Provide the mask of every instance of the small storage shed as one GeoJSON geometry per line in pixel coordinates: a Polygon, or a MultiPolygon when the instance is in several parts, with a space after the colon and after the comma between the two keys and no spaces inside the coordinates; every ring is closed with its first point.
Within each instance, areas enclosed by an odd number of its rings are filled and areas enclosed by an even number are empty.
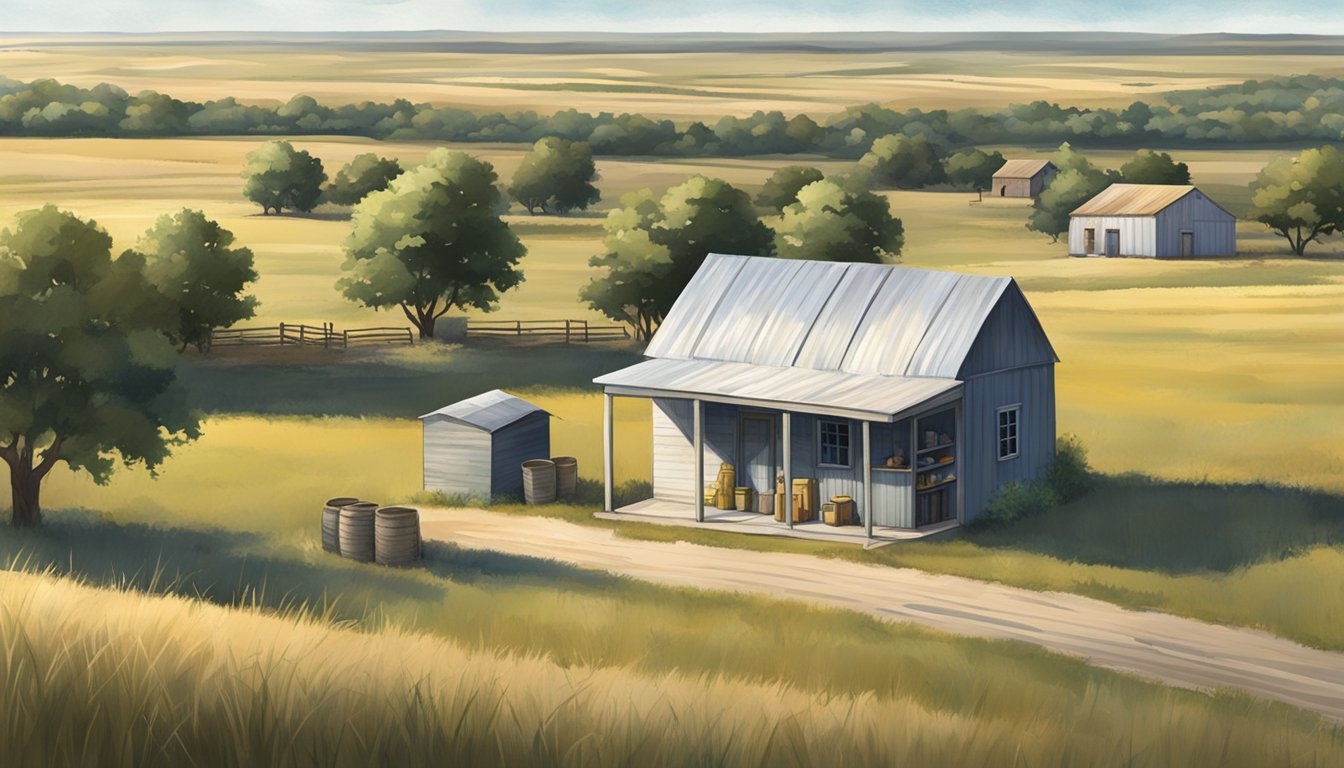
{"type": "Polygon", "coordinates": [[[1166,258],[1231,257],[1236,253],[1235,217],[1192,185],[1161,185],[1114,184],[1072,212],[1069,233],[1069,255],[1076,256],[1166,258]]]}
{"type": "Polygon", "coordinates": [[[1031,198],[1037,197],[1053,178],[1057,172],[1057,168],[1048,160],[1015,159],[1007,161],[993,176],[991,194],[1002,197],[1031,198]]]}
{"type": "Polygon", "coordinates": [[[423,439],[423,480],[425,489],[489,502],[504,497],[523,498],[521,465],[525,460],[550,457],[549,413],[537,406],[500,390],[492,390],[421,416],[423,439]]]}

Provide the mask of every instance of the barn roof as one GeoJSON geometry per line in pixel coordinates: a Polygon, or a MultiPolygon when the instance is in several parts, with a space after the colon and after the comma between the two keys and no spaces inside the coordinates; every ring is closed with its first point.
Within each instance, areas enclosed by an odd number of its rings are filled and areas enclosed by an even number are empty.
{"type": "Polygon", "coordinates": [[[890,415],[907,407],[906,396],[927,399],[958,386],[958,376],[987,318],[1013,283],[1012,278],[979,276],[884,265],[825,262],[711,254],[686,286],[644,353],[654,359],[594,380],[610,389],[694,393],[730,400],[743,399],[890,415]]]}
{"type": "Polygon", "coordinates": [[[1192,193],[1202,194],[1193,185],[1169,185],[1116,183],[1110,186],[1072,212],[1071,216],[1099,216],[1103,215],[1130,216],[1152,216],[1192,193]]]}
{"type": "Polygon", "coordinates": [[[1041,159],[1013,159],[1006,162],[992,175],[996,178],[1027,179],[1033,178],[1048,166],[1053,167],[1052,161],[1041,159]]]}
{"type": "Polygon", "coordinates": [[[422,420],[438,416],[492,433],[533,413],[547,413],[543,409],[531,403],[497,389],[495,389],[444,407],[419,417],[422,420]]]}

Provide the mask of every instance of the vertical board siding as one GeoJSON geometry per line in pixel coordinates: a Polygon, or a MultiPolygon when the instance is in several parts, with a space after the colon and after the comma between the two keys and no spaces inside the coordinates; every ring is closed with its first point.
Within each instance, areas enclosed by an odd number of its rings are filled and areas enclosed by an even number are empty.
{"type": "Polygon", "coordinates": [[[491,492],[493,498],[511,497],[522,500],[523,490],[521,464],[526,460],[550,457],[550,419],[546,413],[540,412],[525,417],[496,431],[493,435],[490,463],[492,467],[491,492]]]}
{"type": "Polygon", "coordinates": [[[490,501],[491,489],[491,466],[487,458],[490,452],[490,433],[443,418],[429,417],[422,422],[424,487],[428,490],[490,501]]]}
{"type": "Polygon", "coordinates": [[[1109,229],[1119,230],[1120,242],[1119,256],[1126,257],[1157,258],[1156,216],[1077,216],[1070,219],[1068,252],[1072,256],[1105,255],[1105,231],[1109,229]],[[1093,254],[1084,253],[1083,230],[1092,227],[1096,231],[1095,250],[1093,254]]]}
{"type": "Polygon", "coordinates": [[[998,488],[1009,481],[1024,482],[1041,478],[1054,457],[1056,434],[1053,364],[972,377],[965,382],[963,427],[964,443],[957,461],[965,463],[958,475],[963,485],[964,521],[969,522],[981,514],[998,488]],[[1020,404],[1018,435],[1019,453],[1015,459],[999,461],[997,455],[998,435],[997,416],[998,408],[1020,404]]]}
{"type": "Polygon", "coordinates": [[[913,501],[913,471],[894,471],[874,469],[873,474],[874,525],[901,528],[914,528],[913,501]]]}
{"type": "Polygon", "coordinates": [[[1007,288],[981,327],[965,358],[957,377],[962,379],[979,374],[1023,366],[1054,363],[1055,354],[1035,315],[1020,289],[1015,283],[1007,288]]]}
{"type": "Polygon", "coordinates": [[[1185,230],[1194,234],[1194,257],[1229,257],[1235,255],[1235,218],[1203,196],[1196,190],[1160,212],[1157,217],[1157,257],[1162,258],[1180,258],[1180,233],[1185,230]]]}
{"type": "MultiPolygon", "coordinates": [[[[694,488],[693,403],[689,400],[655,398],[651,400],[653,441],[652,462],[653,498],[688,504],[694,504],[696,490],[694,488]]],[[[715,478],[722,462],[735,462],[736,408],[706,402],[704,416],[705,476],[707,485],[715,478]]]]}

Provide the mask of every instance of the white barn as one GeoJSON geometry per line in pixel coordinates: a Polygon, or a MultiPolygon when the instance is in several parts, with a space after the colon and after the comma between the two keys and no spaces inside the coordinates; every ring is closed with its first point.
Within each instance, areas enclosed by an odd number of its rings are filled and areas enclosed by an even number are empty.
{"type": "MultiPolygon", "coordinates": [[[[872,264],[822,262],[710,254],[684,290],[644,352],[651,359],[595,379],[605,392],[605,511],[707,520],[703,490],[723,462],[735,466],[738,484],[766,494],[776,491],[776,478],[816,480],[821,498],[850,495],[866,536],[904,535],[949,527],[975,519],[1004,482],[1036,479],[1050,465],[1055,449],[1054,350],[1015,280],[872,264]],[[653,409],[652,500],[613,509],[613,396],[648,398],[653,409]]],[[[750,525],[795,527],[791,506],[784,523],[753,513],[750,525]]],[[[728,519],[731,513],[709,510],[709,521],[728,519]]]]}
{"type": "Polygon", "coordinates": [[[523,498],[521,464],[528,459],[548,458],[550,454],[549,413],[537,406],[500,390],[493,390],[421,416],[423,439],[423,479],[424,489],[489,502],[503,498],[523,498]]]}
{"type": "Polygon", "coordinates": [[[1192,185],[1159,185],[1114,184],[1072,212],[1068,240],[1070,256],[1088,256],[1166,258],[1231,257],[1236,253],[1235,217],[1192,185]]]}

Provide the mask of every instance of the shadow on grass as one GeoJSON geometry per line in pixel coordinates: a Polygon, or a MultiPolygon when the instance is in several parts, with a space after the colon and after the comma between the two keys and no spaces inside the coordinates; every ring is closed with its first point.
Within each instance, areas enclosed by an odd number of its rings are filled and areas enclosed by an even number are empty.
{"type": "Polygon", "coordinates": [[[408,348],[335,352],[323,349],[251,355],[217,354],[187,357],[178,374],[192,396],[194,406],[209,413],[245,413],[323,416],[329,415],[415,417],[449,403],[495,388],[569,388],[594,389],[593,377],[640,361],[638,350],[628,346],[587,347],[579,345],[523,346],[495,343],[460,346],[421,344],[408,348]]]}
{"type": "Polygon", "coordinates": [[[506,586],[535,585],[582,591],[606,591],[622,581],[617,577],[540,559],[458,548],[450,544],[428,542],[423,561],[401,568],[354,563],[306,546],[281,544],[253,532],[117,523],[83,510],[49,512],[41,530],[0,529],[0,558],[6,568],[49,572],[99,586],[116,587],[157,594],[177,594],[227,606],[248,605],[279,611],[306,609],[339,620],[357,621],[375,613],[382,604],[404,601],[426,604],[443,603],[449,586],[423,577],[427,575],[459,583],[506,586]]]}
{"type": "Polygon", "coordinates": [[[1317,491],[1256,484],[1224,484],[1160,481],[1138,475],[1100,478],[1096,488],[1081,499],[1007,526],[966,529],[961,535],[967,541],[984,547],[1020,549],[1070,561],[1167,572],[1177,574],[1204,571],[1228,571],[1255,563],[1298,556],[1311,547],[1344,545],[1344,497],[1317,491]]]}

